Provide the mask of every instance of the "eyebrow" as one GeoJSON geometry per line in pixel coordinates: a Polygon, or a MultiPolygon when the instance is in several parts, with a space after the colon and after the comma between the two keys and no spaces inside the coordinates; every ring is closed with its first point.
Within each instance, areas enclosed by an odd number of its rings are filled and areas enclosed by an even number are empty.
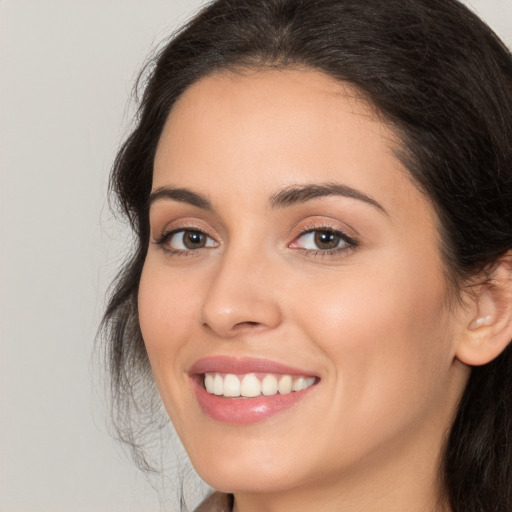
{"type": "Polygon", "coordinates": [[[185,188],[178,188],[166,186],[163,186],[158,188],[150,194],[148,201],[148,208],[157,201],[164,199],[187,203],[193,206],[206,210],[213,210],[212,205],[209,199],[203,195],[185,188]]]}
{"type": "MultiPolygon", "coordinates": [[[[282,208],[306,202],[320,197],[335,196],[341,196],[362,201],[378,209],[387,215],[387,213],[383,206],[371,197],[358,190],[343,184],[328,182],[329,183],[296,185],[287,187],[279,191],[270,198],[269,202],[270,206],[274,209],[282,208]]],[[[201,194],[190,190],[186,188],[177,188],[170,186],[163,186],[158,188],[150,194],[148,201],[148,208],[157,201],[164,199],[187,203],[198,208],[206,210],[214,210],[211,201],[205,196],[201,194]]]]}
{"type": "Polygon", "coordinates": [[[374,199],[360,191],[349,186],[337,183],[327,182],[329,183],[297,185],[288,187],[276,193],[270,200],[270,204],[272,208],[281,208],[306,202],[316,198],[330,196],[341,196],[362,201],[380,210],[387,215],[387,213],[383,206],[374,199]]]}

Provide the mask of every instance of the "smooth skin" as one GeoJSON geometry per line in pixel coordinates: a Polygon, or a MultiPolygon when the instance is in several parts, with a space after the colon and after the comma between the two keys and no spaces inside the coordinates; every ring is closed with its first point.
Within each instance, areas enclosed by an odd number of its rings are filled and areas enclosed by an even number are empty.
{"type": "MultiPolygon", "coordinates": [[[[215,489],[235,493],[235,509],[241,512],[268,511],[420,512],[449,510],[438,475],[443,445],[470,371],[466,363],[482,364],[503,350],[511,327],[508,317],[490,349],[486,334],[495,324],[496,300],[484,285],[459,302],[446,280],[439,245],[438,220],[431,202],[419,191],[396,156],[399,140],[355,90],[315,70],[261,70],[219,73],[205,77],[187,89],[172,110],[160,140],[154,164],[153,191],[184,189],[192,193],[174,199],[160,195],[150,207],[151,238],[140,284],[139,301],[140,324],[158,388],[169,415],[199,475],[215,489]],[[319,377],[319,381],[298,404],[265,420],[244,426],[218,422],[201,411],[188,371],[198,359],[211,356],[258,357],[303,369],[319,377]],[[324,191],[317,198],[288,192],[313,186],[324,191]]],[[[509,266],[503,269],[504,280],[510,277],[509,266]]]]}

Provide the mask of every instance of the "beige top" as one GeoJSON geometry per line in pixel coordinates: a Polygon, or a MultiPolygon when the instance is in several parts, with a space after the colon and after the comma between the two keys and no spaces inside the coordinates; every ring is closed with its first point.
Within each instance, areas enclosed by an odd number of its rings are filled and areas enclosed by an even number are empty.
{"type": "Polygon", "coordinates": [[[209,496],[196,508],[194,512],[232,512],[233,506],[233,495],[215,492],[209,496]]]}

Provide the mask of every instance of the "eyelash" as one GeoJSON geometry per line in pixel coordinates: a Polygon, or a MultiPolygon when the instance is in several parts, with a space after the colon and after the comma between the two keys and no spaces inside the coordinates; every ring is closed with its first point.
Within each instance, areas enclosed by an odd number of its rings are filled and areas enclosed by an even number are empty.
{"type": "Polygon", "coordinates": [[[213,240],[213,238],[207,234],[204,230],[193,227],[183,227],[163,232],[159,238],[155,242],[156,245],[161,247],[165,252],[174,256],[179,256],[179,257],[196,255],[201,254],[205,250],[207,250],[212,247],[203,247],[195,249],[176,249],[166,245],[168,241],[172,239],[172,237],[180,233],[198,233],[204,236],[209,240],[213,240]]]}
{"type": "Polygon", "coordinates": [[[345,245],[329,249],[309,249],[296,246],[295,249],[299,250],[307,255],[318,257],[325,257],[342,254],[342,253],[350,251],[356,248],[359,244],[356,240],[348,235],[343,231],[337,228],[334,228],[328,225],[318,225],[300,232],[294,239],[291,245],[300,239],[311,233],[325,233],[339,238],[345,245]]]}
{"type": "MultiPolygon", "coordinates": [[[[307,255],[318,257],[330,256],[340,254],[355,249],[359,244],[358,242],[343,231],[327,225],[320,225],[301,231],[288,246],[302,252],[307,255]],[[325,233],[337,237],[347,245],[330,249],[309,249],[293,245],[298,240],[312,233],[325,233]]],[[[156,245],[161,247],[166,253],[177,256],[185,256],[198,255],[211,248],[218,246],[214,239],[201,229],[190,227],[183,227],[164,232],[161,235],[155,242],[156,245]],[[176,249],[165,245],[171,238],[180,233],[199,233],[211,240],[217,245],[202,247],[195,249],[176,249]]]]}

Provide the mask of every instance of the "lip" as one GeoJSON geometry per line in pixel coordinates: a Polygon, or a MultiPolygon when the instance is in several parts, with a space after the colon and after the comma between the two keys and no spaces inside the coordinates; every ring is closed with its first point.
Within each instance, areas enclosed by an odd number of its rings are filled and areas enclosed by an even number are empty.
{"type": "Polygon", "coordinates": [[[269,360],[252,358],[240,358],[217,356],[201,358],[193,364],[187,373],[194,375],[208,373],[231,373],[235,374],[258,373],[265,373],[286,374],[294,376],[319,377],[309,371],[300,369],[269,360]]]}
{"type": "Polygon", "coordinates": [[[225,423],[245,425],[262,421],[296,405],[306,398],[319,381],[318,377],[310,372],[269,360],[248,358],[216,357],[209,357],[198,360],[194,363],[188,372],[191,378],[198,402],[203,411],[213,419],[225,423]],[[251,398],[236,397],[232,398],[214,395],[207,392],[202,385],[202,377],[204,373],[231,373],[235,374],[262,373],[282,374],[296,376],[315,377],[318,381],[313,385],[303,390],[282,395],[262,396],[251,398]]]}

